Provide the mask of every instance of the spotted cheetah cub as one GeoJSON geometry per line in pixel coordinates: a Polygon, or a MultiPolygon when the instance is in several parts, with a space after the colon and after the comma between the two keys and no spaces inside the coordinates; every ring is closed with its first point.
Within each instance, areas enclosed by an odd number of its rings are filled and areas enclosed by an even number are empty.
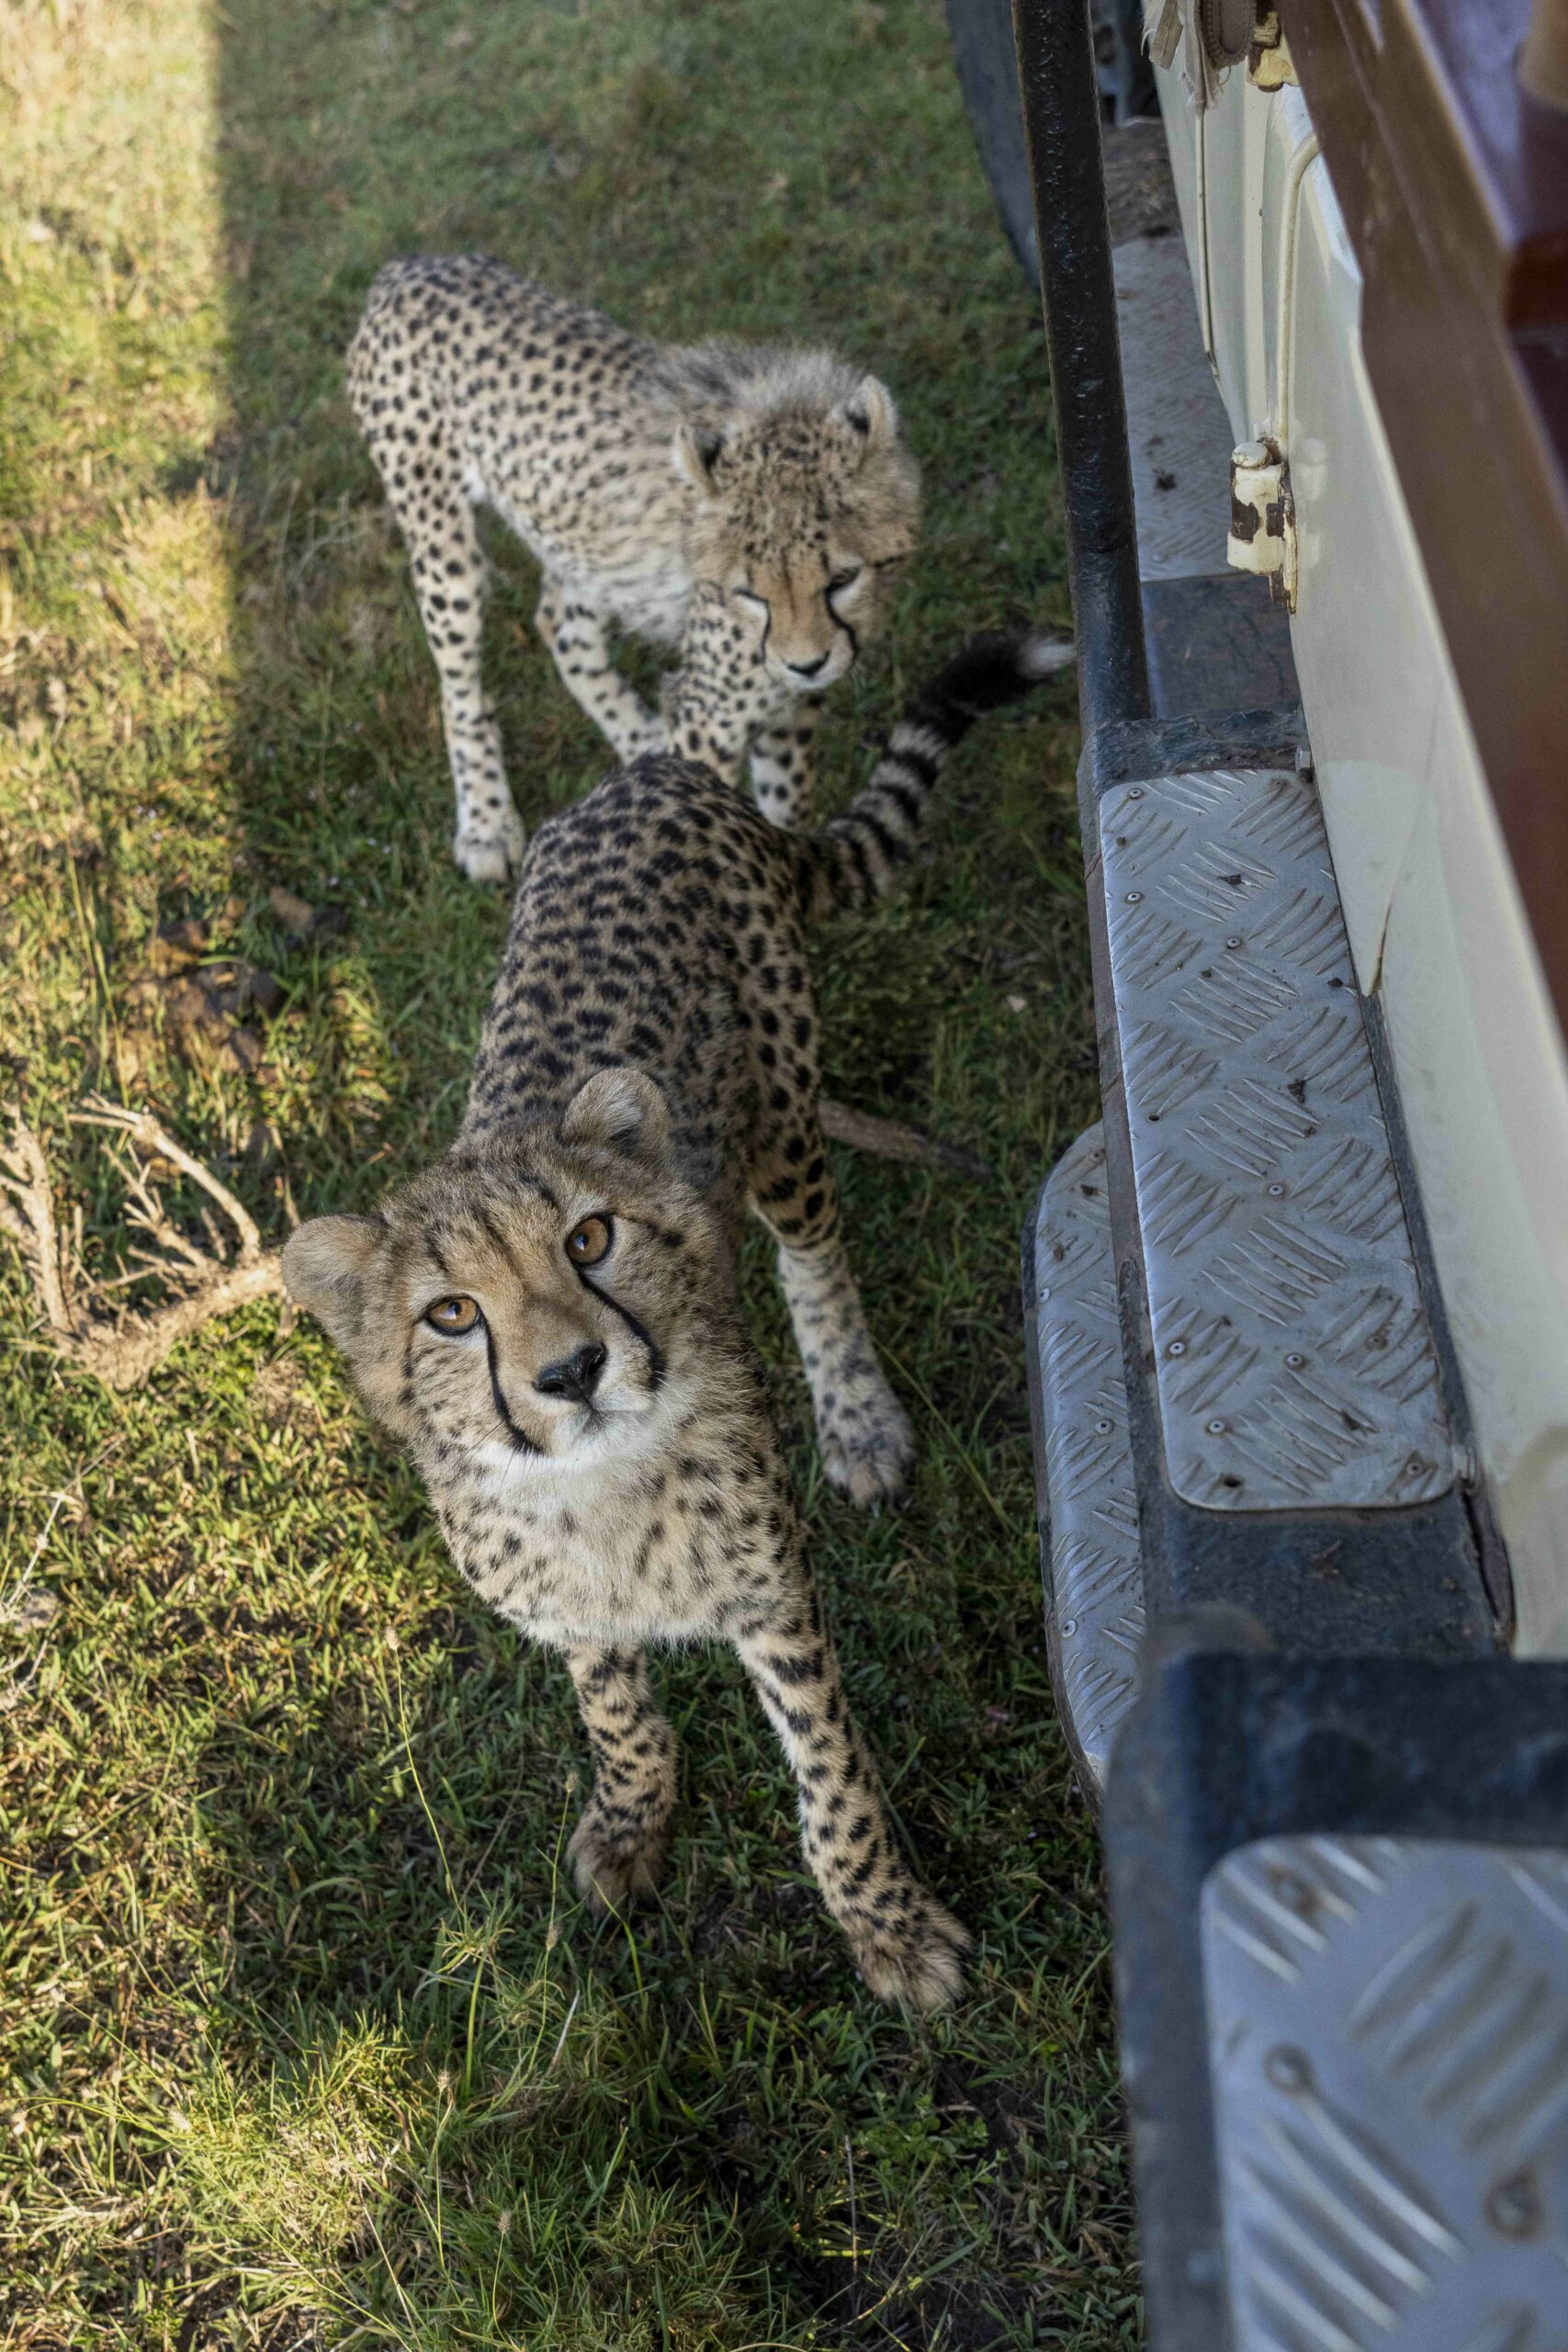
{"type": "Polygon", "coordinates": [[[941,761],[971,722],[1072,657],[1058,642],[1027,637],[975,640],[915,702],[859,797],[814,835],[782,833],[708,772],[669,755],[645,755],[543,826],[529,848],[458,1139],[445,1159],[366,1216],[328,1216],[299,1227],[283,1256],[287,1286],[343,1346],[368,1408],[412,1450],[459,1570],[521,1632],[566,1653],[596,1769],[570,1855],[583,1896],[614,1906],[655,1883],[676,1796],[674,1736],[651,1698],[643,1646],[716,1638],[738,1650],[795,1772],[807,1859],[867,1982],[878,1994],[924,2010],[955,1997],[965,1934],[909,1872],[849,1708],[804,1547],[760,1365],[747,1340],[737,1298],[736,1238],[748,1204],[773,1231],[829,1476],[863,1503],[897,1491],[912,1460],[909,1428],[879,1368],[846,1257],[818,1119],[818,1024],[804,943],[810,920],[875,899],[909,851],[941,761]]]}
{"type": "Polygon", "coordinates": [[[481,682],[480,642],[485,575],[474,510],[488,503],[529,547],[544,571],[536,624],[570,691],[625,760],[666,746],[738,783],[746,756],[759,805],[779,825],[794,823],[807,804],[818,701],[884,626],[891,586],[917,544],[919,478],[885,387],[824,351],[716,342],[691,347],[653,345],[480,256],[396,261],[378,276],[349,356],[349,397],[410,550],[415,590],[437,670],[457,799],[456,861],[473,880],[500,880],[517,866],[525,834],[504,775],[496,715],[481,682]],[[612,665],[606,631],[614,626],[680,651],[659,718],[612,665]]]}

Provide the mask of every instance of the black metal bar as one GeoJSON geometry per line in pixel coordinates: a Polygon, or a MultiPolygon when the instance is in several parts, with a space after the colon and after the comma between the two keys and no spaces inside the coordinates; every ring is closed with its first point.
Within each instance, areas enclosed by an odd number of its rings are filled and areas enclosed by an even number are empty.
{"type": "Polygon", "coordinates": [[[1098,82],[1089,0],[1013,0],[1014,30],[1032,176],[1048,347],[1066,519],[1069,569],[1079,650],[1080,705],[1086,734],[1107,720],[1145,718],[1150,710],[1133,491],[1103,170],[1098,82]]]}

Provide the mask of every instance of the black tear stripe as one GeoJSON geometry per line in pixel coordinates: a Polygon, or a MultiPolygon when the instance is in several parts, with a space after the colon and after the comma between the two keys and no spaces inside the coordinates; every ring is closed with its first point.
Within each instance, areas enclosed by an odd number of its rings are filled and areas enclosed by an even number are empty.
{"type": "Polygon", "coordinates": [[[513,1419],[500,1383],[496,1362],[493,1335],[487,1320],[482,1324],[492,1396],[499,1416],[507,1430],[513,1445],[518,1452],[538,1455],[544,1451],[513,1419]]]}
{"type": "Polygon", "coordinates": [[[656,1392],[661,1387],[666,1373],[665,1358],[646,1328],[631,1311],[589,1279],[587,1272],[579,1266],[573,1270],[585,1289],[623,1321],[648,1351],[649,1386],[656,1392]]]}

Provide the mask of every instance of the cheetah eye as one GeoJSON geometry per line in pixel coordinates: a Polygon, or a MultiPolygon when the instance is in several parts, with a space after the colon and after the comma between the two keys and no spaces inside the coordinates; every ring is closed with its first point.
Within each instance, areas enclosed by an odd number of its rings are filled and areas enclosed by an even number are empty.
{"type": "Polygon", "coordinates": [[[600,1262],[609,1251],[613,1237],[613,1228],[609,1219],[594,1215],[583,1220],[567,1238],[566,1246],[567,1254],[573,1263],[580,1266],[592,1266],[600,1262]]]}
{"type": "Polygon", "coordinates": [[[437,1299],[425,1311],[424,1320],[435,1330],[447,1335],[460,1335],[474,1329],[482,1319],[478,1302],[469,1295],[457,1295],[437,1299]]]}
{"type": "Polygon", "coordinates": [[[857,564],[841,566],[831,574],[828,582],[828,589],[829,594],[849,588],[861,578],[863,567],[857,564]]]}

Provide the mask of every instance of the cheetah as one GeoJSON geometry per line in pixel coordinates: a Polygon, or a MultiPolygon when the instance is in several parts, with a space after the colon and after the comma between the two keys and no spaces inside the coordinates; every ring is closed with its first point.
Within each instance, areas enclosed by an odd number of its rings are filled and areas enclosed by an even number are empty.
{"type": "Polygon", "coordinates": [[[377,276],[349,355],[348,396],[409,549],[417,600],[436,666],[457,801],[456,862],[475,881],[504,880],[517,867],[525,834],[505,778],[496,712],[482,685],[480,644],[486,577],[475,508],[488,504],[531,549],[544,575],[536,624],[568,688],[623,761],[666,747],[738,784],[746,760],[758,804],[780,826],[795,823],[806,808],[819,699],[885,627],[892,587],[915,549],[919,479],[886,388],[826,351],[716,341],[692,347],[652,344],[479,255],[394,261],[377,276]],[[656,716],[611,662],[608,630],[628,630],[681,657],[656,716]]]}
{"type": "Polygon", "coordinates": [[[796,1776],[804,1855],[869,1987],[920,2011],[956,1997],[966,1936],[904,1860],[846,1696],[804,1545],[765,1382],[739,1315],[735,1248],[748,1204],[772,1231],[829,1478],[863,1504],[898,1492],[911,1465],[910,1428],[878,1364],[847,1258],[818,1116],[818,1021],[805,956],[807,922],[880,896],[912,846],[936,773],[974,717],[1012,700],[1071,657],[1071,648],[1037,634],[974,640],[908,710],[862,794],[815,834],[782,832],[710,772],[668,754],[644,755],[542,826],[529,847],[458,1137],[446,1158],[365,1216],[328,1216],[299,1227],[283,1253],[286,1286],[343,1347],[367,1408],[412,1451],[459,1571],[527,1637],[566,1654],[595,1771],[570,1849],[577,1888],[592,1908],[616,1908],[656,1883],[676,1802],[674,1736],[650,1692],[645,1646],[718,1639],[737,1650],[796,1776]]]}

